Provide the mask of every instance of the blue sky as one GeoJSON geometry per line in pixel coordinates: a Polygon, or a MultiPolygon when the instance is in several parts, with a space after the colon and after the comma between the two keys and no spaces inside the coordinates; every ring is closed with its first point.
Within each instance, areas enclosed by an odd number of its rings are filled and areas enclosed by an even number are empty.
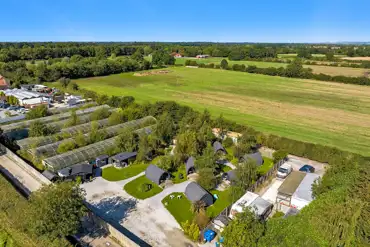
{"type": "Polygon", "coordinates": [[[195,0],[180,1],[156,0],[30,0],[5,0],[1,3],[2,15],[0,26],[0,41],[202,41],[225,42],[326,42],[349,41],[370,41],[370,0],[263,0],[255,1],[195,0]]]}

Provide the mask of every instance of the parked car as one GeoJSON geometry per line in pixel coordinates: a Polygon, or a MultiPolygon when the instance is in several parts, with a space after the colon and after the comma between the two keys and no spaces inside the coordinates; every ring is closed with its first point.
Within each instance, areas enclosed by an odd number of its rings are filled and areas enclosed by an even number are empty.
{"type": "Polygon", "coordinates": [[[18,107],[16,106],[11,106],[7,109],[10,110],[14,110],[14,111],[18,109],[18,107]]]}
{"type": "Polygon", "coordinates": [[[277,172],[277,177],[280,178],[286,178],[292,171],[292,166],[290,164],[286,164],[286,163],[281,166],[280,167],[277,172]]]}
{"type": "Polygon", "coordinates": [[[315,168],[314,167],[307,164],[303,166],[299,169],[299,171],[309,173],[313,173],[315,172],[315,168]]]}

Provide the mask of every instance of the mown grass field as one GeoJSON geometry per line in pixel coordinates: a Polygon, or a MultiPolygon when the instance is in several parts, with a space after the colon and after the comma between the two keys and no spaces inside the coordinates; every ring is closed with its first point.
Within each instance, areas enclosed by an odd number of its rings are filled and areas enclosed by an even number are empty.
{"type": "Polygon", "coordinates": [[[173,67],[168,74],[135,77],[132,72],[102,77],[97,77],[75,80],[80,87],[111,95],[130,95],[135,97],[138,102],[149,102],[170,100],[193,107],[198,110],[202,110],[206,108],[216,117],[221,113],[228,119],[251,126],[261,131],[287,137],[298,140],[322,144],[332,146],[370,156],[370,87],[310,80],[294,79],[211,69],[202,69],[179,67],[173,67]]]}
{"type": "MultiPolygon", "coordinates": [[[[313,71],[313,73],[321,74],[319,73],[327,74],[333,76],[339,75],[346,76],[353,76],[355,77],[360,76],[364,76],[366,72],[370,72],[370,69],[359,68],[343,67],[326,66],[320,65],[304,65],[305,68],[311,68],[313,71]]],[[[273,67],[285,67],[289,64],[285,63],[270,62],[252,61],[231,61],[227,59],[229,65],[236,64],[243,64],[247,66],[252,65],[262,68],[273,67]]],[[[206,58],[208,59],[185,58],[176,58],[176,64],[184,64],[186,60],[195,60],[199,63],[206,63],[204,64],[210,63],[219,64],[223,58],[217,57],[206,58]]],[[[288,56],[284,58],[289,58],[288,56]]]]}

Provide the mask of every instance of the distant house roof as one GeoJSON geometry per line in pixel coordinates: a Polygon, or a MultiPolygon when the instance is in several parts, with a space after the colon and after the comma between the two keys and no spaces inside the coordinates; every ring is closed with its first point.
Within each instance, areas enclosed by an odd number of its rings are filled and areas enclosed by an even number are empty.
{"type": "Polygon", "coordinates": [[[219,151],[222,151],[226,153],[226,151],[220,142],[216,141],[213,143],[213,148],[215,153],[219,151]]]}
{"type": "Polygon", "coordinates": [[[161,180],[165,178],[168,174],[167,172],[158,167],[154,165],[150,164],[147,168],[145,172],[145,176],[150,180],[155,183],[159,185],[161,182],[161,180]]]}
{"type": "Polygon", "coordinates": [[[6,89],[9,85],[9,83],[7,79],[1,75],[0,76],[0,86],[1,88],[6,89]]]}
{"type": "Polygon", "coordinates": [[[57,176],[56,174],[49,170],[45,170],[42,174],[43,176],[47,178],[47,179],[51,181],[55,179],[57,176]]]}
{"type": "Polygon", "coordinates": [[[93,168],[93,166],[87,163],[81,163],[79,164],[74,165],[71,167],[71,171],[70,175],[72,176],[80,174],[92,174],[93,168]]]}
{"type": "Polygon", "coordinates": [[[251,159],[251,160],[255,161],[256,165],[258,166],[262,165],[264,161],[262,156],[260,152],[254,152],[256,153],[246,154],[242,157],[242,160],[247,161],[251,159]]]}
{"type": "Polygon", "coordinates": [[[293,194],[296,190],[299,185],[306,175],[306,173],[295,171],[293,171],[285,180],[278,189],[278,193],[290,196],[294,195],[293,194]]]}
{"type": "Polygon", "coordinates": [[[194,203],[194,202],[202,200],[200,201],[202,201],[208,206],[213,204],[213,196],[198,184],[194,182],[190,182],[192,183],[189,183],[185,190],[185,194],[190,201],[194,203]]]}
{"type": "Polygon", "coordinates": [[[194,158],[195,157],[189,157],[185,165],[186,167],[186,174],[189,174],[190,169],[195,169],[194,158]]]}
{"type": "Polygon", "coordinates": [[[137,153],[138,152],[122,152],[124,153],[120,153],[110,158],[116,161],[124,161],[128,159],[136,157],[137,153]]]}
{"type": "MultiPolygon", "coordinates": [[[[226,136],[232,138],[238,138],[242,136],[242,134],[240,133],[229,131],[227,131],[226,136]]],[[[220,133],[220,129],[218,128],[213,128],[212,131],[215,136],[219,137],[220,133]]]]}

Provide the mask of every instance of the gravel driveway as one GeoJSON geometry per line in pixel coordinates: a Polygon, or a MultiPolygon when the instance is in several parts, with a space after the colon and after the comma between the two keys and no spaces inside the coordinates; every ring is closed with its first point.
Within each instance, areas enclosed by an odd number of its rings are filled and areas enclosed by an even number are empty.
{"type": "Polygon", "coordinates": [[[165,189],[160,193],[150,198],[139,200],[131,196],[122,189],[124,185],[140,176],[144,175],[144,172],[128,179],[116,182],[110,182],[100,177],[95,178],[94,181],[80,185],[86,190],[86,200],[101,214],[109,220],[117,221],[123,226],[152,246],[173,246],[177,247],[197,246],[187,239],[184,235],[178,223],[162,204],[162,199],[173,192],[184,192],[186,187],[191,181],[186,181],[182,183],[173,185],[165,189]]]}

